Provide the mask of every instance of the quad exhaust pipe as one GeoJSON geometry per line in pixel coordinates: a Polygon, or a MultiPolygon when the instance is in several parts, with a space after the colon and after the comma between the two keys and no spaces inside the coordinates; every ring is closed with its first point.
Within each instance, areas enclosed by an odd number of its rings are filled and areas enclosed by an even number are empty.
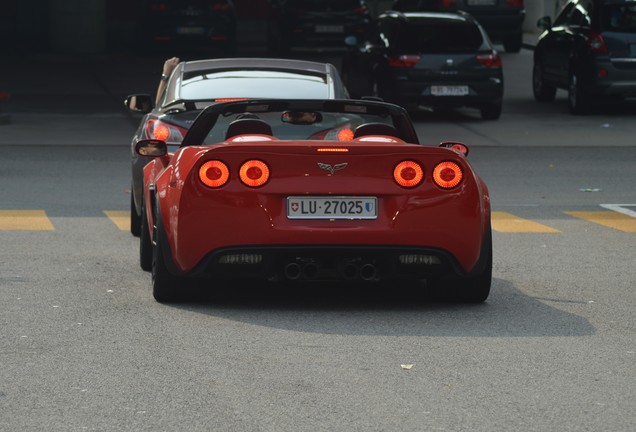
{"type": "Polygon", "coordinates": [[[352,261],[347,261],[339,268],[341,268],[340,272],[345,279],[350,280],[361,279],[365,281],[370,281],[376,279],[377,275],[377,268],[374,264],[370,263],[365,263],[361,264],[359,260],[350,260],[352,261]]]}
{"type": "Polygon", "coordinates": [[[284,275],[287,279],[291,280],[306,279],[313,279],[317,276],[319,271],[319,267],[317,263],[313,261],[301,262],[296,261],[288,263],[284,266],[284,275]]]}
{"type": "MultiPolygon", "coordinates": [[[[318,278],[321,271],[321,267],[319,262],[312,259],[302,260],[304,259],[295,259],[297,260],[286,263],[283,268],[284,277],[288,280],[310,280],[318,278]]],[[[375,264],[367,262],[365,264],[358,259],[356,260],[349,260],[341,262],[338,268],[340,275],[347,280],[352,280],[360,279],[364,281],[372,281],[377,279],[378,274],[378,270],[375,264]]]]}

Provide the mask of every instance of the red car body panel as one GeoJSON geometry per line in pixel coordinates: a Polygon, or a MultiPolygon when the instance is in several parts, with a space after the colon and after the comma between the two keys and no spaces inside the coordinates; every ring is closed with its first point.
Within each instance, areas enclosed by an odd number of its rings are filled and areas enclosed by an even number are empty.
{"type": "MultiPolygon", "coordinates": [[[[335,248],[350,246],[379,246],[422,247],[444,251],[454,257],[464,274],[470,274],[479,264],[483,244],[490,229],[490,206],[488,190],[485,184],[474,172],[465,156],[449,148],[420,146],[396,140],[390,142],[380,136],[377,142],[372,139],[345,141],[294,141],[224,142],[216,145],[183,147],[173,154],[155,159],[144,168],[144,190],[146,202],[156,201],[174,265],[179,273],[187,275],[195,270],[209,254],[222,249],[244,246],[292,246],[323,245],[335,248]],[[378,219],[288,219],[286,212],[286,198],[292,196],[375,196],[378,200],[378,219]],[[254,157],[269,165],[271,173],[269,181],[261,187],[253,188],[244,185],[238,178],[239,165],[254,157]],[[223,160],[230,169],[230,182],[217,189],[208,188],[199,180],[198,169],[205,162],[214,159],[223,160]],[[424,181],[415,188],[403,188],[393,180],[393,168],[404,159],[418,161],[424,169],[424,181]],[[456,188],[445,190],[436,185],[432,178],[433,168],[442,161],[452,161],[460,166],[464,174],[462,182],[456,188]],[[333,164],[347,163],[346,169],[331,173],[319,167],[318,163],[333,164]],[[325,147],[348,148],[347,153],[323,153],[316,150],[325,147]]],[[[148,207],[146,217],[153,220],[152,210],[148,207]]]]}

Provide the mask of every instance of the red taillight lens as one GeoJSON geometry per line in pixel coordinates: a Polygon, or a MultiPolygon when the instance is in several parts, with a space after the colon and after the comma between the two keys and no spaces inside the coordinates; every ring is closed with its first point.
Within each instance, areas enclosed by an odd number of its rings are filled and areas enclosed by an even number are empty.
{"type": "Polygon", "coordinates": [[[345,153],[349,152],[349,149],[347,148],[318,148],[315,150],[319,153],[345,153]]]}
{"type": "Polygon", "coordinates": [[[439,186],[445,189],[450,189],[456,187],[461,181],[463,177],[463,173],[459,165],[453,162],[447,161],[438,164],[433,171],[433,181],[439,186]]]}
{"type": "Polygon", "coordinates": [[[506,0],[506,4],[509,6],[517,8],[523,8],[524,6],[524,0],[506,0]]]}
{"type": "Polygon", "coordinates": [[[338,131],[337,137],[339,141],[345,141],[352,140],[354,135],[354,131],[348,128],[345,128],[338,131]]]}
{"type": "Polygon", "coordinates": [[[442,0],[441,5],[442,8],[445,9],[449,9],[453,8],[457,6],[457,0],[442,0]]]}
{"type": "Polygon", "coordinates": [[[601,34],[595,33],[589,33],[588,45],[593,53],[598,54],[607,54],[608,50],[603,38],[601,34]]]}
{"type": "Polygon", "coordinates": [[[365,4],[353,10],[353,13],[356,14],[362,15],[367,14],[369,10],[367,5],[365,4]]]}
{"type": "Polygon", "coordinates": [[[202,183],[211,188],[217,188],[226,184],[229,179],[229,170],[226,164],[218,160],[213,160],[205,163],[199,168],[199,177],[202,183]]]}
{"type": "Polygon", "coordinates": [[[149,4],[149,9],[153,11],[157,11],[161,12],[169,10],[169,7],[168,3],[162,2],[153,2],[149,4]]]}
{"type": "Polygon", "coordinates": [[[399,55],[395,56],[390,56],[388,59],[388,64],[390,67],[409,68],[415,66],[420,61],[421,57],[420,55],[399,55]]]}
{"type": "Polygon", "coordinates": [[[501,68],[502,64],[501,57],[496,53],[491,53],[487,54],[480,54],[475,57],[481,64],[487,68],[501,68]]]}
{"type": "Polygon", "coordinates": [[[249,160],[242,164],[239,173],[239,177],[244,184],[251,187],[259,187],[266,183],[270,176],[270,171],[268,165],[259,160],[249,160]]]}
{"type": "Polygon", "coordinates": [[[393,175],[396,182],[402,187],[411,188],[420,184],[423,178],[424,174],[423,170],[420,164],[414,161],[402,161],[394,169],[393,175]]]}
{"type": "Polygon", "coordinates": [[[214,3],[209,6],[209,9],[214,12],[226,12],[230,10],[230,7],[228,3],[222,2],[218,2],[220,3],[214,3]]]}
{"type": "Polygon", "coordinates": [[[145,129],[146,137],[150,139],[156,139],[164,141],[169,144],[180,144],[188,130],[159,120],[149,120],[146,124],[145,129]]]}

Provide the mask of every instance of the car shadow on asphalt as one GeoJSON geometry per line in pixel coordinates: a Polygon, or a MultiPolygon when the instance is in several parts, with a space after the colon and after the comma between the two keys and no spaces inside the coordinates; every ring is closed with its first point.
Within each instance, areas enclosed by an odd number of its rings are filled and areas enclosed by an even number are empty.
{"type": "Polygon", "coordinates": [[[290,287],[263,283],[232,285],[231,289],[215,292],[205,291],[210,286],[197,286],[198,294],[171,306],[189,312],[255,325],[293,331],[327,334],[402,336],[513,337],[573,337],[595,334],[595,329],[585,317],[563,310],[586,306],[587,302],[574,299],[540,299],[529,296],[506,280],[494,279],[489,299],[483,304],[455,303],[427,291],[423,285],[378,286],[374,287],[300,284],[290,287]]]}

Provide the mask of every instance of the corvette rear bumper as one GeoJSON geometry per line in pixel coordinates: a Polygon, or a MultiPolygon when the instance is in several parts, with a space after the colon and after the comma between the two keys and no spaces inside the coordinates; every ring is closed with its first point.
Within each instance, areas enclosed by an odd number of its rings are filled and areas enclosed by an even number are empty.
{"type": "Polygon", "coordinates": [[[389,246],[322,245],[318,246],[286,245],[284,246],[247,246],[217,250],[207,255],[195,269],[186,276],[199,277],[242,277],[261,278],[274,281],[287,280],[317,281],[340,280],[351,280],[374,281],[401,278],[420,279],[448,275],[467,276],[453,256],[446,251],[432,248],[389,246]]]}

